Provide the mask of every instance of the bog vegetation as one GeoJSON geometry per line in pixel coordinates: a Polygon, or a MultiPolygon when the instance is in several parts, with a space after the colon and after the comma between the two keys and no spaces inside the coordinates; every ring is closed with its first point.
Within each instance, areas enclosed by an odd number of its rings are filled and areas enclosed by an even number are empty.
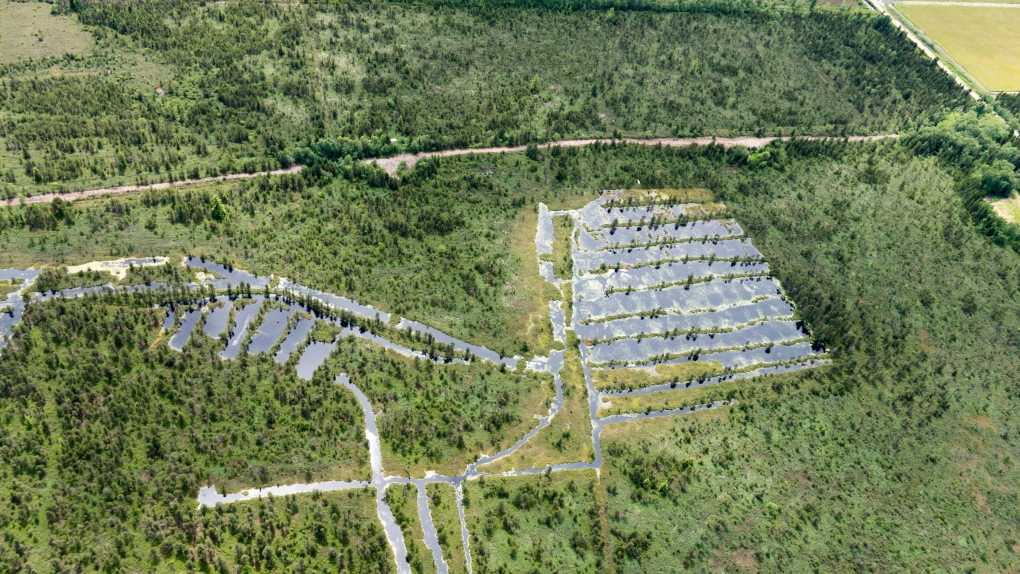
{"type": "Polygon", "coordinates": [[[926,123],[962,97],[962,91],[885,19],[861,12],[711,9],[590,12],[489,6],[461,7],[397,4],[198,3],[185,0],[77,0],[65,8],[94,34],[94,49],[85,55],[0,64],[0,196],[33,195],[46,190],[102,187],[140,181],[169,180],[286,167],[307,148],[335,158],[388,155],[395,152],[544,141],[576,137],[889,133],[926,123]]]}

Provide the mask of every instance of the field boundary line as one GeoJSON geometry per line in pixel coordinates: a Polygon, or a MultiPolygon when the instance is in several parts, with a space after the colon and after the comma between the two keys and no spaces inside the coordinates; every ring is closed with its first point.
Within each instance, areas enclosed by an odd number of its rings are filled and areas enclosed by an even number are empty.
{"type": "MultiPolygon", "coordinates": [[[[935,42],[925,36],[921,30],[917,28],[918,34],[913,33],[912,28],[903,22],[910,22],[908,18],[897,10],[892,2],[888,3],[883,0],[864,0],[873,10],[888,17],[891,21],[907,35],[908,39],[921,49],[926,55],[932,59],[961,86],[965,88],[974,100],[980,101],[982,97],[974,85],[989,93],[977,80],[971,77],[969,73],[965,74],[973,80],[973,85],[967,81],[947,64],[940,55],[941,50],[935,42]],[[919,34],[935,47],[934,50],[919,38],[919,34]]],[[[949,59],[954,65],[959,66],[947,53],[945,57],[949,59]]],[[[961,66],[960,71],[965,71],[961,66]]]]}
{"type": "MultiPolygon", "coordinates": [[[[929,46],[940,57],[940,63],[945,63],[959,78],[965,78],[971,88],[976,92],[991,95],[991,91],[943,48],[905,15],[894,6],[891,6],[898,18],[902,20],[904,25],[908,26],[915,35],[929,46]]],[[[937,5],[943,3],[937,2],[926,2],[920,1],[916,4],[927,5],[937,5]]],[[[952,7],[964,3],[951,3],[952,7]]],[[[1020,4],[1015,7],[1020,8],[1020,4]]]]}
{"type": "Polygon", "coordinates": [[[914,5],[937,6],[966,7],[981,7],[1004,8],[1020,8],[1020,4],[1016,3],[975,2],[940,1],[936,0],[903,0],[892,3],[895,5],[900,5],[909,6],[914,5]]]}

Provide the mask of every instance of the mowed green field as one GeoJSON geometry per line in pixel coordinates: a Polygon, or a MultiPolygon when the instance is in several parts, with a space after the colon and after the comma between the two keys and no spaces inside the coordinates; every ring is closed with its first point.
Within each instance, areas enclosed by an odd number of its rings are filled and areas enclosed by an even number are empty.
{"type": "Polygon", "coordinates": [[[52,56],[61,56],[67,53],[79,54],[87,51],[91,42],[91,35],[83,30],[81,25],[70,17],[51,15],[51,4],[41,3],[11,2],[7,0],[0,0],[0,63],[17,61],[25,59],[52,56]]]}
{"type": "Polygon", "coordinates": [[[1015,91],[1020,89],[1020,9],[1008,7],[969,6],[900,3],[896,7],[930,38],[937,43],[953,58],[990,91],[1015,91]]]}

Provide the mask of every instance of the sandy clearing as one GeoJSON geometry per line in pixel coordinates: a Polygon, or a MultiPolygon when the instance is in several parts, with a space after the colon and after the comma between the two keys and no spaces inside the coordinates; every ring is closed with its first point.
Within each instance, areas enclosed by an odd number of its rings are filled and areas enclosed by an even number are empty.
{"type": "MultiPolygon", "coordinates": [[[[24,198],[24,203],[48,203],[59,197],[65,201],[70,201],[106,195],[118,195],[156,189],[163,189],[173,187],[181,187],[190,185],[220,181],[229,181],[253,178],[259,176],[292,174],[299,173],[302,168],[299,164],[288,168],[264,172],[231,174],[217,177],[210,177],[172,182],[165,182],[148,185],[133,185],[64,193],[55,193],[45,194],[24,198]]],[[[1,206],[13,206],[21,203],[21,199],[15,198],[0,201],[1,206]]]]}
{"type": "MultiPolygon", "coordinates": [[[[728,148],[740,146],[751,148],[761,147],[777,140],[789,140],[794,138],[788,137],[757,137],[749,136],[727,137],[708,137],[676,138],[654,138],[644,139],[634,138],[610,139],[575,139],[539,144],[538,148],[561,147],[578,147],[600,143],[608,144],[613,142],[655,146],[683,147],[687,146],[717,144],[728,148]]],[[[424,157],[441,157],[471,154],[484,154],[526,151],[526,146],[474,148],[436,151],[413,154],[401,154],[393,157],[370,160],[391,174],[395,173],[400,163],[404,161],[409,169],[424,157]]],[[[876,139],[897,138],[898,134],[870,136],[851,136],[844,139],[851,141],[864,141],[876,139]]],[[[843,139],[819,136],[804,136],[796,139],[816,140],[843,139]]]]}
{"type": "Polygon", "coordinates": [[[164,257],[150,257],[148,258],[124,258],[115,260],[95,261],[73,266],[67,266],[67,272],[69,275],[86,271],[105,271],[110,273],[119,280],[123,280],[126,276],[127,272],[131,266],[155,266],[167,264],[168,258],[164,257]]]}
{"type": "Polygon", "coordinates": [[[1001,218],[1010,223],[1020,223],[1020,196],[1014,191],[1009,198],[1002,199],[994,198],[986,198],[986,201],[990,202],[993,209],[1001,218]]]}

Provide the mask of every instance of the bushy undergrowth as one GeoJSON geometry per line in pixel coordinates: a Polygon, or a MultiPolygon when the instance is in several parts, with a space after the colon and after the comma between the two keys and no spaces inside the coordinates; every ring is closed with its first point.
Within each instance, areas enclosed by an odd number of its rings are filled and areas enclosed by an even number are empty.
{"type": "MultiPolygon", "coordinates": [[[[971,198],[997,185],[1016,187],[1011,172],[1000,178],[996,162],[1016,162],[1009,133],[975,109],[892,142],[790,142],[755,151],[604,146],[449,159],[427,163],[399,180],[330,179],[326,169],[308,175],[74,205],[72,216],[48,228],[29,228],[26,206],[0,212],[7,261],[88,256],[110,250],[113,239],[176,250],[205,250],[262,273],[287,273],[318,287],[405,309],[426,323],[476,330],[512,351],[514,344],[502,338],[515,324],[511,296],[504,292],[522,261],[501,238],[520,209],[533,209],[536,201],[567,202],[609,187],[709,187],[760,248],[815,337],[831,349],[831,368],[741,384],[736,408],[641,426],[610,425],[604,443],[607,465],[603,470],[611,551],[597,554],[623,573],[751,565],[774,570],[841,569],[848,564],[881,571],[959,564],[1004,571],[1016,567],[1018,467],[1015,352],[1020,343],[1020,256],[1010,246],[1009,227],[990,228],[971,198]],[[449,308],[422,302],[442,285],[494,284],[488,296],[457,295],[449,308]],[[426,221],[433,209],[447,219],[462,214],[447,230],[402,229],[399,221],[426,221]],[[225,218],[211,219],[211,195],[221,196],[225,218]],[[499,276],[478,262],[507,258],[499,276]],[[356,278],[334,272],[349,256],[356,278]],[[355,261],[353,252],[375,254],[355,261]],[[155,219],[153,230],[138,223],[155,219]]],[[[87,430],[104,423],[133,396],[150,397],[155,384],[99,401],[99,390],[113,388],[101,378],[135,365],[124,377],[173,377],[165,359],[222,365],[204,346],[179,356],[140,348],[152,339],[159,319],[146,315],[69,312],[38,327],[37,320],[56,306],[30,312],[26,329],[36,341],[30,350],[17,342],[0,363],[10,445],[20,445],[3,458],[15,461],[5,482],[11,551],[45,546],[29,538],[46,516],[49,482],[80,467],[48,454],[61,427],[61,406],[82,395],[87,430]],[[73,338],[107,354],[78,362],[106,369],[57,389],[37,382],[78,372],[63,354],[73,338]],[[75,331],[59,323],[84,315],[75,331]]],[[[522,383],[518,375],[490,368],[482,385],[480,372],[387,358],[376,350],[355,351],[348,341],[309,388],[325,385],[340,370],[356,376],[374,402],[385,403],[379,428],[410,463],[437,448],[444,461],[474,449],[463,429],[480,427],[487,417],[531,416],[500,397],[522,383]],[[410,433],[417,438],[405,446],[393,437],[410,433]]],[[[558,521],[558,494],[543,494],[531,519],[509,488],[468,519],[491,568],[514,564],[508,528],[541,541],[558,521]]],[[[594,526],[585,519],[557,540],[586,550],[540,544],[517,550],[538,564],[595,567],[594,526]]],[[[173,476],[193,476],[159,491],[179,502],[209,471],[202,461],[173,476]]],[[[109,443],[135,445],[132,457],[148,447],[146,433],[118,432],[109,443]]],[[[160,420],[155,397],[130,420],[160,420]]],[[[147,508],[161,521],[170,503],[157,498],[147,508]]],[[[185,549],[192,541],[174,525],[165,531],[185,549]]],[[[80,505],[120,504],[98,492],[80,505]]],[[[88,455],[106,465],[112,451],[98,447],[88,455]]],[[[478,504],[477,485],[468,483],[469,504],[478,504]]],[[[247,378],[256,360],[229,375],[247,378]]],[[[157,436],[180,437],[179,430],[157,430],[157,436]]],[[[190,428],[192,410],[179,407],[190,428]]],[[[73,311],[88,302],[59,304],[73,311]]]]}
{"type": "Polygon", "coordinates": [[[465,483],[465,514],[469,529],[473,570],[480,573],[551,571],[597,572],[605,570],[604,541],[597,480],[592,470],[507,478],[493,478],[465,483]]]}
{"type": "Polygon", "coordinates": [[[386,468],[390,473],[403,474],[413,468],[415,476],[424,476],[424,468],[452,474],[461,473],[474,454],[498,452],[523,436],[534,424],[533,415],[544,410],[544,401],[551,386],[551,376],[505,370],[485,361],[476,361],[470,365],[443,365],[428,361],[407,359],[390,354],[371,344],[350,337],[341,341],[327,363],[332,374],[347,373],[353,383],[365,392],[376,409],[382,411],[377,420],[380,436],[385,447],[399,459],[402,468],[386,468]]]}

